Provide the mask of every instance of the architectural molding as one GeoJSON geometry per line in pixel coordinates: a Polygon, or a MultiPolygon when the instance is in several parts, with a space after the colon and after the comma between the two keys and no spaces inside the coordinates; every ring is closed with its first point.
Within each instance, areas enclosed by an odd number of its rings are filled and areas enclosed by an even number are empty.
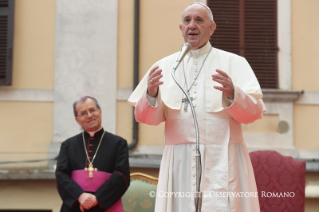
{"type": "Polygon", "coordinates": [[[263,101],[266,102],[293,102],[297,100],[302,93],[303,95],[303,91],[293,91],[287,90],[269,89],[262,89],[263,95],[263,101]]]}
{"type": "MultiPolygon", "coordinates": [[[[264,95],[263,100],[265,102],[294,102],[295,104],[314,105],[319,105],[319,92],[314,92],[292,91],[287,91],[275,89],[262,89],[264,95]]],[[[0,101],[17,101],[38,102],[54,102],[54,90],[46,89],[0,89],[0,101]]],[[[127,101],[133,90],[134,89],[128,88],[117,88],[116,99],[118,101],[127,101]]]]}
{"type": "Polygon", "coordinates": [[[0,101],[18,101],[37,102],[52,102],[54,101],[53,94],[53,90],[41,89],[0,89],[0,101]]]}
{"type": "Polygon", "coordinates": [[[300,96],[295,102],[295,104],[310,105],[319,105],[319,92],[304,92],[303,95],[300,96]]]}

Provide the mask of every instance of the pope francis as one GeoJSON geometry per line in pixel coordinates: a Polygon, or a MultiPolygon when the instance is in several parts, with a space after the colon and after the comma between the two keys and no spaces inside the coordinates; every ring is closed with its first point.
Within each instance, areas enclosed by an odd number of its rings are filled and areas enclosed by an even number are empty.
{"type": "MultiPolygon", "coordinates": [[[[241,123],[250,123],[261,118],[266,109],[262,99],[262,93],[259,83],[246,59],[240,56],[212,47],[209,40],[216,28],[211,10],[205,5],[201,3],[192,3],[183,10],[181,18],[180,29],[185,42],[191,44],[191,49],[184,58],[176,71],[176,77],[183,85],[191,97],[198,121],[202,171],[201,189],[203,196],[201,211],[244,212],[256,212],[260,211],[254,174],[248,152],[243,139],[241,123]]],[[[128,102],[135,107],[135,117],[138,122],[155,125],[165,122],[165,146],[161,163],[156,200],[155,212],[186,212],[195,211],[194,200],[196,178],[195,159],[195,129],[189,103],[171,76],[171,72],[179,53],[179,51],[156,62],[149,70],[130,97],[128,102]]]]}

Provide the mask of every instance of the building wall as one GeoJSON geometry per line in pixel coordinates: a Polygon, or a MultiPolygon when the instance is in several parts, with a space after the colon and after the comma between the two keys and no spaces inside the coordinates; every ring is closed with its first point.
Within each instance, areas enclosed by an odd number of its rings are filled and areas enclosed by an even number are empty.
{"type": "Polygon", "coordinates": [[[13,71],[13,82],[11,86],[7,86],[8,89],[53,89],[54,85],[54,51],[55,29],[55,0],[42,1],[40,0],[32,0],[26,1],[20,0],[16,0],[15,3],[14,28],[13,71]]]}
{"type": "MultiPolygon", "coordinates": [[[[306,150],[319,150],[318,136],[319,138],[318,125],[315,121],[315,117],[319,117],[319,86],[318,82],[319,76],[319,62],[317,58],[319,54],[319,42],[316,41],[319,35],[319,30],[317,26],[319,23],[319,17],[317,12],[319,8],[319,1],[313,0],[300,1],[296,0],[292,0],[292,59],[292,89],[305,91],[304,98],[307,97],[308,101],[298,101],[294,106],[294,135],[296,148],[306,150]]],[[[306,211],[317,211],[319,207],[318,197],[316,198],[306,198],[306,211]]],[[[308,186],[312,182],[319,182],[319,173],[307,173],[306,182],[308,186]]]]}
{"type": "Polygon", "coordinates": [[[295,130],[295,143],[297,148],[304,149],[312,149],[319,150],[319,146],[318,137],[319,137],[317,124],[314,124],[314,117],[319,117],[319,85],[318,81],[319,77],[319,62],[318,58],[319,52],[319,42],[316,40],[319,36],[319,31],[318,27],[319,23],[318,8],[319,10],[319,1],[313,0],[300,1],[296,0],[292,0],[292,88],[296,90],[304,90],[306,95],[310,93],[314,95],[307,104],[298,104],[294,106],[295,130]]]}
{"type": "Polygon", "coordinates": [[[7,181],[0,180],[0,210],[52,210],[52,212],[59,212],[61,207],[62,202],[59,196],[56,188],[56,184],[55,180],[5,180],[7,181]]]}
{"type": "MultiPolygon", "coordinates": [[[[54,107],[53,99],[54,81],[56,0],[16,0],[14,49],[13,82],[12,86],[0,87],[1,94],[19,93],[17,98],[0,98],[0,127],[1,131],[0,148],[0,161],[13,160],[39,159],[48,157],[49,146],[53,137],[54,107]],[[42,100],[35,96],[38,92],[44,92],[42,100]],[[23,96],[25,91],[27,95],[23,96]]],[[[315,41],[319,35],[317,12],[319,8],[319,0],[291,0],[291,22],[292,90],[305,90],[305,95],[311,94],[313,98],[293,104],[294,135],[294,143],[296,148],[306,150],[319,150],[318,133],[316,124],[312,124],[319,115],[319,86],[317,82],[319,78],[319,63],[315,56],[319,54],[319,43],[315,41]]],[[[182,10],[193,0],[140,0],[140,46],[139,74],[141,79],[152,64],[163,57],[180,50],[183,41],[179,28],[180,17],[182,10]]],[[[54,212],[59,211],[61,203],[54,180],[0,180],[0,209],[50,209],[54,212]],[[16,204],[17,199],[22,200],[16,204]]],[[[118,0],[117,75],[117,85],[118,91],[131,91],[133,84],[133,39],[134,1],[118,0]]],[[[164,131],[163,124],[156,127],[140,124],[138,146],[132,153],[143,153],[152,152],[155,147],[164,147],[164,131]]],[[[116,133],[125,138],[130,143],[132,139],[132,116],[133,108],[127,104],[126,99],[118,97],[116,108],[116,133]]],[[[263,119],[251,125],[243,125],[243,131],[257,133],[274,132],[279,119],[278,115],[268,114],[263,119]]],[[[46,162],[38,163],[25,163],[5,165],[0,165],[0,169],[46,167],[46,162]]],[[[306,203],[306,211],[310,212],[315,211],[319,207],[319,203],[316,198],[312,199],[307,198],[306,203]]],[[[159,170],[155,168],[131,168],[131,172],[142,172],[157,177],[159,170]]],[[[318,173],[311,174],[307,173],[307,181],[319,181],[318,173]]]]}
{"type": "MultiPolygon", "coordinates": [[[[9,161],[47,158],[49,145],[52,139],[53,111],[53,102],[38,100],[34,95],[42,91],[46,92],[53,90],[54,78],[54,56],[55,24],[55,0],[44,1],[40,0],[29,0],[31,1],[15,0],[15,9],[13,63],[13,82],[11,86],[0,87],[1,94],[5,96],[14,93],[20,97],[14,98],[3,98],[0,102],[0,126],[1,130],[0,149],[0,161],[9,161]]],[[[29,166],[25,164],[10,165],[0,166],[9,168],[29,166]]],[[[41,167],[47,164],[43,163],[32,164],[32,166],[41,167]]]]}

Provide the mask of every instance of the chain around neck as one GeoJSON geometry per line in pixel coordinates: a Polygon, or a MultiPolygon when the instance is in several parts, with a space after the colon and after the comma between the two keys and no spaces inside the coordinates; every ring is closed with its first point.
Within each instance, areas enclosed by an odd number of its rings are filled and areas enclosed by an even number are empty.
{"type": "Polygon", "coordinates": [[[84,146],[85,151],[87,158],[87,159],[89,162],[89,163],[93,165],[93,162],[96,156],[99,149],[100,145],[105,133],[105,130],[103,130],[103,133],[99,142],[99,144],[94,155],[92,159],[92,161],[90,161],[86,147],[84,135],[84,131],[83,130],[82,135],[84,146]]]}
{"type": "Polygon", "coordinates": [[[206,60],[212,49],[212,47],[207,54],[201,66],[200,70],[199,70],[197,75],[194,80],[189,89],[188,90],[187,79],[185,72],[184,65],[184,61],[183,64],[183,71],[185,82],[185,84],[188,94],[189,92],[197,79],[201,71],[206,60]]]}

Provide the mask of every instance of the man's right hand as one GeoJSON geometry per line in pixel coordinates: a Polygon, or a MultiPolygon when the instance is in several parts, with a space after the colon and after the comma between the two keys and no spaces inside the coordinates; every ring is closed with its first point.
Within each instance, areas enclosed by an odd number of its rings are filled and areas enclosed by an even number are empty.
{"type": "Polygon", "coordinates": [[[164,76],[160,73],[162,73],[162,69],[159,68],[159,66],[155,66],[150,72],[148,78],[148,89],[147,87],[148,95],[150,95],[152,97],[156,97],[158,92],[158,87],[164,83],[160,81],[159,80],[164,76]]]}
{"type": "Polygon", "coordinates": [[[82,209],[87,210],[93,207],[98,204],[98,203],[95,196],[93,194],[87,193],[83,193],[79,196],[78,200],[80,204],[80,208],[82,212],[82,209]]]}

